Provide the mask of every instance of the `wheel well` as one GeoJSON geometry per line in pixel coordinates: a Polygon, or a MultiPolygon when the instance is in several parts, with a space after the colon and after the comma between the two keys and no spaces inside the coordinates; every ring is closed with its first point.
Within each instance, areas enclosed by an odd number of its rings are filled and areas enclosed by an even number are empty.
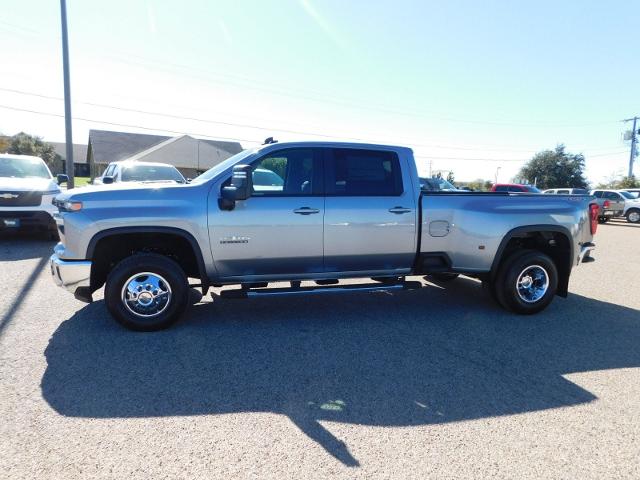
{"type": "Polygon", "coordinates": [[[137,253],[157,253],[173,259],[181,265],[187,277],[198,278],[204,281],[201,263],[192,243],[186,237],[176,233],[156,232],[134,232],[130,233],[115,233],[98,239],[93,245],[91,256],[92,262],[90,285],[92,291],[99,289],[105,282],[110,271],[120,261],[137,253]]]}
{"type": "Polygon", "coordinates": [[[536,250],[544,253],[550,257],[554,262],[558,271],[558,285],[557,294],[561,296],[566,297],[568,293],[568,284],[571,271],[573,254],[571,241],[565,233],[557,231],[529,231],[514,233],[501,248],[499,259],[495,261],[491,273],[494,278],[503,260],[517,250],[526,249],[536,250]]]}

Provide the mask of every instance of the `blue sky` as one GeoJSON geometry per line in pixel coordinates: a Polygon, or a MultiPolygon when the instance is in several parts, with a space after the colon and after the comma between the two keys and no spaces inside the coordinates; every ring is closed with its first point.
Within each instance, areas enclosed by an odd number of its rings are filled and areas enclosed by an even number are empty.
{"type": "MultiPolygon", "coordinates": [[[[625,127],[620,120],[640,113],[634,80],[639,77],[636,10],[630,2],[418,1],[377,2],[320,0],[228,1],[184,0],[180,2],[153,0],[103,2],[68,0],[75,143],[86,143],[89,127],[144,132],[190,133],[219,138],[236,138],[249,147],[272,135],[281,140],[339,138],[403,144],[415,149],[421,171],[453,170],[457,179],[493,178],[500,166],[500,180],[507,181],[534,152],[564,142],[569,151],[585,153],[590,180],[597,182],[613,174],[626,172],[629,148],[620,138],[625,127]]],[[[3,46],[3,61],[0,67],[0,131],[9,135],[24,130],[58,142],[64,138],[62,96],[58,2],[41,0],[5,0],[0,18],[0,41],[3,46]]]]}

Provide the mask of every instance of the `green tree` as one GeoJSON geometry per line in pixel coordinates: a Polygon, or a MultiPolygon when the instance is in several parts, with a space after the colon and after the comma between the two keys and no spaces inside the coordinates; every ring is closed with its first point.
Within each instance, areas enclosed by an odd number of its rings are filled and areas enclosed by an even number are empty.
{"type": "Polygon", "coordinates": [[[9,147],[6,153],[16,154],[36,156],[42,158],[53,172],[62,172],[62,158],[55,151],[52,145],[44,141],[39,137],[21,132],[11,137],[9,147]]]}
{"type": "Polygon", "coordinates": [[[636,188],[640,188],[640,181],[634,176],[624,176],[613,174],[604,182],[598,184],[597,188],[612,189],[621,189],[636,188]]]}
{"type": "Polygon", "coordinates": [[[588,183],[584,175],[585,162],[583,154],[572,154],[565,151],[565,146],[560,144],[553,150],[545,150],[537,153],[520,171],[516,178],[529,183],[536,181],[537,186],[542,189],[563,187],[576,188],[587,188],[588,183]]]}
{"type": "Polygon", "coordinates": [[[449,171],[447,175],[446,179],[449,183],[454,184],[455,180],[455,179],[453,171],[449,171]]]}

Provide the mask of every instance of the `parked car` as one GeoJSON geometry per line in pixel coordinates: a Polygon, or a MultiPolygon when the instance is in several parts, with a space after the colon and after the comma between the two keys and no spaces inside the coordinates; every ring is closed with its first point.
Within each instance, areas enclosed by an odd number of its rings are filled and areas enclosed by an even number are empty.
{"type": "Polygon", "coordinates": [[[560,194],[581,195],[588,195],[590,190],[579,188],[555,188],[553,189],[548,189],[541,192],[544,194],[560,194]]]}
{"type": "Polygon", "coordinates": [[[624,190],[618,190],[618,193],[624,197],[624,209],[622,215],[626,218],[628,222],[633,223],[640,223],[640,198],[631,192],[624,190]]]}
{"type": "Polygon", "coordinates": [[[459,191],[467,191],[459,189],[445,179],[436,177],[420,177],[419,181],[421,189],[425,191],[448,191],[452,192],[459,191]]]}
{"type": "Polygon", "coordinates": [[[157,163],[134,161],[111,162],[100,177],[96,177],[93,182],[94,185],[118,183],[121,182],[160,182],[187,183],[184,177],[177,168],[172,165],[161,163],[157,163]]]}
{"type": "Polygon", "coordinates": [[[640,189],[635,188],[631,188],[629,189],[624,189],[624,191],[625,191],[632,194],[635,198],[640,198],[640,189]]]}
{"type": "Polygon", "coordinates": [[[347,291],[389,290],[421,287],[422,283],[405,281],[406,275],[430,275],[437,280],[449,280],[461,274],[481,279],[501,306],[519,314],[533,314],[546,308],[556,295],[567,296],[569,279],[573,267],[591,259],[598,210],[590,197],[521,195],[422,191],[412,151],[403,147],[325,142],[271,143],[233,156],[186,184],[149,186],[124,184],[66,191],[56,197],[61,238],[50,260],[53,281],[73,292],[78,299],[91,303],[93,292],[105,285],[104,300],[111,315],[127,328],[150,331],[168,327],[180,317],[189,304],[189,278],[198,278],[204,295],[211,285],[241,285],[220,294],[241,297],[347,291]],[[279,171],[284,184],[275,192],[254,183],[252,173],[259,169],[279,171]],[[387,279],[381,283],[330,286],[342,278],[387,279]],[[290,281],[290,288],[268,288],[269,282],[290,281]],[[316,286],[300,286],[302,280],[316,281],[316,286]]]}
{"type": "Polygon", "coordinates": [[[598,189],[590,191],[590,195],[595,196],[599,209],[598,213],[599,223],[606,223],[611,218],[619,216],[622,216],[625,208],[625,197],[615,190],[598,189]]]}
{"type": "Polygon", "coordinates": [[[36,230],[44,233],[51,237],[57,237],[57,229],[52,215],[57,212],[57,208],[52,205],[52,199],[61,191],[44,161],[38,157],[22,155],[0,154],[0,230],[36,230]]]}
{"type": "Polygon", "coordinates": [[[542,193],[537,187],[531,185],[517,184],[494,184],[490,191],[493,192],[501,192],[524,193],[542,193]]]}

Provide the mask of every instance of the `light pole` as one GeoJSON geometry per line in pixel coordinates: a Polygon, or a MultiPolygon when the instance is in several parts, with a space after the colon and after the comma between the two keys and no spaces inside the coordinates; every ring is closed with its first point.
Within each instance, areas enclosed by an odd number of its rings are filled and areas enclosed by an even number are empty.
{"type": "Polygon", "coordinates": [[[498,177],[499,171],[501,168],[502,167],[497,167],[496,169],[495,176],[495,180],[494,184],[497,184],[498,182],[498,177]]]}
{"type": "Polygon", "coordinates": [[[66,173],[68,177],[68,181],[67,188],[74,188],[74,169],[73,152],[72,129],[71,107],[70,94],[69,56],[68,51],[67,21],[66,4],[66,0],[60,0],[61,12],[62,42],[63,66],[64,88],[65,120],[66,159],[66,173]]]}

